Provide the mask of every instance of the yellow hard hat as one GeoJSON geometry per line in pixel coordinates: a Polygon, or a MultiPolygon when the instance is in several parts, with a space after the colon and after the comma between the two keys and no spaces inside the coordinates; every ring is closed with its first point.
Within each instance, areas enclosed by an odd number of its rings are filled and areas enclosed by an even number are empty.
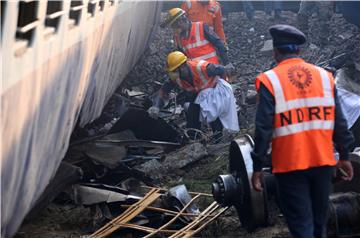
{"type": "Polygon", "coordinates": [[[181,52],[179,51],[175,51],[171,53],[170,53],[167,58],[167,70],[168,72],[172,72],[173,71],[179,67],[184,63],[187,61],[187,57],[181,52]]]}
{"type": "Polygon", "coordinates": [[[173,8],[168,11],[169,14],[169,18],[167,24],[170,26],[178,19],[182,16],[185,15],[185,11],[183,9],[179,8],[173,8]]]}

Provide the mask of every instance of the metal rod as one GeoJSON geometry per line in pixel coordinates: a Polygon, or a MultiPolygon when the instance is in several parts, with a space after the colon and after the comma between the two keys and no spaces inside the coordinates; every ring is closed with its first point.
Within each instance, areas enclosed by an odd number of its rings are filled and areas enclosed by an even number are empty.
{"type": "MultiPolygon", "coordinates": [[[[160,230],[165,228],[174,222],[180,215],[181,214],[177,214],[177,215],[172,218],[172,219],[156,230],[156,232],[150,234],[144,237],[144,238],[148,238],[151,237],[160,231],[160,230]]],[[[190,202],[183,207],[180,212],[182,212],[186,210],[192,203],[193,202],[199,197],[200,197],[200,195],[196,195],[195,197],[190,200],[190,202]]]]}
{"type": "MultiPolygon", "coordinates": [[[[181,215],[186,216],[197,216],[200,214],[192,213],[183,213],[170,210],[156,207],[154,207],[149,206],[149,207],[145,208],[149,210],[161,212],[168,213],[168,215],[176,215],[180,213],[181,215]]],[[[121,207],[127,208],[131,206],[132,205],[121,205],[121,207]]],[[[212,217],[215,215],[209,215],[212,217]]]]}

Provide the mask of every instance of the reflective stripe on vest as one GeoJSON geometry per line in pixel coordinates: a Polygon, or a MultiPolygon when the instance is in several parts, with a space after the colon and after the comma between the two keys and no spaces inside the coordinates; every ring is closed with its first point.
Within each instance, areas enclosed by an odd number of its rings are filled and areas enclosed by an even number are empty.
{"type": "Polygon", "coordinates": [[[299,123],[285,126],[277,128],[274,130],[273,137],[277,137],[290,135],[305,131],[313,130],[317,130],[321,129],[322,130],[333,130],[334,126],[334,122],[333,121],[321,120],[314,120],[312,121],[303,122],[299,123]]]}
{"type": "Polygon", "coordinates": [[[209,42],[209,41],[205,39],[201,40],[200,33],[200,22],[195,22],[195,36],[196,42],[188,44],[183,46],[184,48],[184,49],[188,50],[193,48],[203,46],[210,43],[209,42]]]}
{"type": "Polygon", "coordinates": [[[210,58],[215,57],[217,56],[216,52],[213,52],[208,54],[198,57],[192,59],[194,60],[206,60],[210,58]]]}
{"type": "Polygon", "coordinates": [[[209,82],[208,81],[204,74],[203,75],[202,66],[204,63],[208,63],[206,61],[202,60],[200,60],[197,65],[196,68],[197,72],[199,76],[202,81],[203,85],[205,85],[209,82]]]}
{"type": "MultiPolygon", "coordinates": [[[[335,105],[334,99],[332,96],[332,92],[330,80],[327,73],[324,69],[317,67],[316,69],[318,70],[322,80],[323,97],[319,97],[303,98],[292,100],[286,101],[283,90],[278,77],[273,70],[266,71],[265,74],[271,82],[274,91],[275,105],[275,113],[277,114],[281,113],[295,109],[320,106],[326,107],[335,105]]],[[[334,126],[334,121],[324,120],[310,120],[310,121],[295,123],[297,124],[291,124],[279,127],[274,129],[273,137],[276,138],[277,137],[295,134],[301,132],[311,130],[316,130],[320,129],[327,130],[332,130],[334,126]]]]}
{"type": "Polygon", "coordinates": [[[208,88],[213,87],[217,84],[216,83],[218,77],[211,77],[207,76],[206,71],[206,66],[210,63],[204,60],[198,61],[191,60],[186,63],[189,65],[193,77],[192,80],[192,84],[191,84],[185,80],[177,79],[176,83],[183,89],[187,91],[195,92],[197,93],[204,89],[208,88]]]}

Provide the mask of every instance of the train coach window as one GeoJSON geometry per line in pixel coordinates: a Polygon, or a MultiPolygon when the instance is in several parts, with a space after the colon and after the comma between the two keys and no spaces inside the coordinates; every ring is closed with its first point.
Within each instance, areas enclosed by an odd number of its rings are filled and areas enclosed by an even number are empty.
{"type": "Polygon", "coordinates": [[[2,40],[3,32],[3,24],[5,11],[6,5],[6,1],[1,1],[1,30],[0,28],[1,32],[1,38],[2,40]]]}
{"type": "Polygon", "coordinates": [[[99,1],[95,0],[90,0],[88,4],[88,12],[87,10],[88,14],[88,17],[93,17],[95,14],[96,7],[96,3],[99,1]]]}
{"type": "Polygon", "coordinates": [[[82,2],[83,1],[71,1],[70,8],[70,16],[69,14],[70,22],[70,27],[75,27],[73,26],[79,25],[81,16],[81,11],[84,6],[82,2]]]}
{"type": "Polygon", "coordinates": [[[5,1],[1,1],[1,36],[2,34],[2,29],[4,28],[2,28],[4,24],[3,25],[4,19],[5,10],[6,6],[6,2],[5,1]]]}
{"type": "Polygon", "coordinates": [[[99,3],[99,10],[102,11],[104,10],[105,4],[105,0],[100,0],[99,3]]]}
{"type": "Polygon", "coordinates": [[[36,27],[40,24],[40,22],[37,18],[38,6],[38,2],[36,1],[20,1],[19,4],[19,12],[15,37],[18,42],[19,43],[23,46],[29,46],[33,43],[35,32],[36,27]]]}
{"type": "Polygon", "coordinates": [[[45,35],[49,34],[50,33],[55,33],[58,29],[60,21],[62,15],[64,15],[65,11],[62,10],[62,2],[60,1],[48,1],[47,6],[46,17],[45,22],[45,26],[47,27],[45,31],[45,35]]]}

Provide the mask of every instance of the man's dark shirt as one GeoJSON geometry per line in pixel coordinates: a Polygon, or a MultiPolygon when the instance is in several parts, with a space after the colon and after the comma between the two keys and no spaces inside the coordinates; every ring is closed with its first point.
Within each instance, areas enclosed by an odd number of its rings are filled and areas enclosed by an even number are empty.
{"type": "MultiPolygon", "coordinates": [[[[204,32],[204,36],[216,49],[219,56],[219,57],[224,65],[228,64],[228,62],[229,62],[226,48],[223,42],[215,32],[205,23],[203,25],[204,32]]],[[[181,48],[180,50],[182,50],[181,48]]]]}
{"type": "MultiPolygon", "coordinates": [[[[272,139],[273,132],[273,128],[275,112],[275,101],[274,97],[266,87],[261,83],[258,93],[259,99],[256,115],[255,123],[256,127],[255,132],[255,146],[253,152],[250,154],[252,155],[254,171],[260,171],[262,169],[269,146],[272,139]]],[[[335,111],[335,124],[334,128],[333,141],[335,145],[336,150],[338,151],[340,156],[340,160],[348,160],[348,155],[349,149],[353,140],[351,132],[347,129],[347,122],[342,112],[340,103],[337,97],[337,91],[334,87],[335,111]]]]}

